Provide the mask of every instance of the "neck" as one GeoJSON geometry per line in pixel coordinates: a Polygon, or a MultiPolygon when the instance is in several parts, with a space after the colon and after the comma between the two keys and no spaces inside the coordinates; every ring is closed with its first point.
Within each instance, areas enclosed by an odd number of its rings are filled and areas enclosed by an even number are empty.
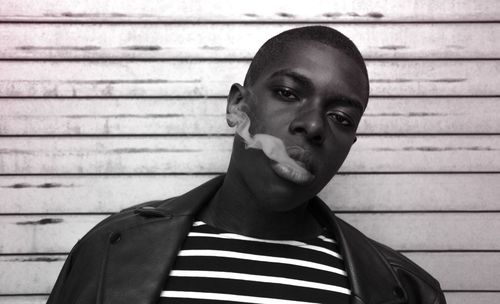
{"type": "Polygon", "coordinates": [[[240,179],[228,172],[222,186],[206,207],[202,211],[199,215],[200,219],[209,224],[223,230],[253,237],[268,239],[305,239],[314,237],[320,234],[321,228],[314,218],[307,209],[307,202],[304,202],[294,209],[283,211],[277,211],[266,209],[266,201],[260,198],[240,179]]]}

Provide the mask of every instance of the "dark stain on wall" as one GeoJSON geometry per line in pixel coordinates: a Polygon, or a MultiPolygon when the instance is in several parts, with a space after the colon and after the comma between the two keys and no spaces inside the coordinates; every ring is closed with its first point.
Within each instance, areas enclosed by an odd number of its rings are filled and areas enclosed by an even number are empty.
{"type": "Polygon", "coordinates": [[[466,78],[448,78],[428,79],[412,79],[400,78],[398,79],[370,79],[370,82],[375,83],[399,83],[420,82],[428,82],[447,83],[452,83],[463,82],[467,80],[466,78]]]}
{"type": "MultiPolygon", "coordinates": [[[[98,13],[80,13],[64,12],[59,15],[52,14],[48,14],[51,16],[49,17],[57,17],[59,16],[71,18],[110,18],[108,17],[117,18],[121,18],[129,16],[127,14],[119,13],[100,14],[98,13]]],[[[44,15],[47,16],[47,14],[44,15]]]]}
{"type": "Polygon", "coordinates": [[[443,82],[448,83],[463,82],[467,80],[466,78],[442,78],[438,79],[428,80],[431,82],[443,82]]]}
{"type": "Polygon", "coordinates": [[[216,46],[202,45],[204,46],[200,47],[201,49],[206,50],[222,50],[225,48],[222,46],[216,46]]]}
{"type": "Polygon", "coordinates": [[[140,148],[120,148],[118,149],[113,149],[108,152],[111,153],[151,153],[176,152],[174,153],[181,152],[179,153],[186,152],[200,152],[203,150],[195,149],[170,149],[160,148],[156,149],[140,148]]]}
{"type": "Polygon", "coordinates": [[[281,17],[288,18],[293,18],[296,16],[294,15],[289,13],[283,12],[280,12],[276,13],[276,15],[281,17]]]}
{"type": "Polygon", "coordinates": [[[182,114],[148,114],[144,115],[136,114],[117,114],[95,115],[87,115],[81,114],[83,115],[74,114],[76,115],[66,115],[62,117],[71,118],[171,118],[182,117],[186,116],[182,114]]]}
{"type": "Polygon", "coordinates": [[[442,147],[444,148],[439,147],[424,146],[420,147],[404,147],[400,149],[394,148],[376,148],[372,150],[381,151],[417,151],[432,152],[455,151],[491,151],[498,150],[493,148],[489,147],[471,146],[473,147],[442,147]]]}
{"type": "Polygon", "coordinates": [[[51,262],[64,261],[65,259],[66,258],[58,257],[35,257],[33,258],[18,258],[10,259],[9,262],[51,262]]]}
{"type": "Polygon", "coordinates": [[[16,222],[16,225],[40,225],[55,224],[63,222],[63,219],[57,218],[44,218],[37,221],[30,221],[16,222]]]}
{"type": "Polygon", "coordinates": [[[71,184],[69,185],[65,185],[58,183],[45,183],[37,185],[30,184],[26,183],[16,183],[11,185],[5,186],[0,187],[3,188],[11,188],[15,189],[32,188],[41,188],[46,189],[53,188],[72,187],[74,187],[75,186],[71,184]]]}
{"type": "Polygon", "coordinates": [[[17,50],[30,51],[38,51],[36,50],[42,51],[46,50],[55,51],[59,50],[68,51],[93,51],[102,49],[98,46],[60,46],[56,47],[50,46],[35,46],[25,45],[27,46],[22,46],[16,47],[17,50]]]}
{"type": "Polygon", "coordinates": [[[120,79],[109,79],[105,80],[68,80],[63,82],[69,83],[86,84],[141,84],[164,83],[200,83],[201,81],[200,79],[188,80],[177,80],[155,79],[138,79],[134,80],[120,79]]]}
{"type": "Polygon", "coordinates": [[[401,78],[399,79],[370,79],[370,82],[375,83],[404,83],[413,82],[416,80],[409,79],[405,79],[401,78]]]}
{"type": "Polygon", "coordinates": [[[145,46],[137,45],[134,45],[130,46],[123,47],[121,48],[127,50],[140,51],[158,51],[162,49],[162,47],[157,45],[143,45],[145,46]]]}
{"type": "Polygon", "coordinates": [[[336,12],[326,12],[328,13],[324,13],[323,16],[329,18],[336,18],[342,16],[342,13],[336,12]]]}
{"type": "Polygon", "coordinates": [[[379,19],[384,17],[384,15],[382,13],[378,12],[370,12],[365,15],[372,18],[376,18],[379,19]]]}
{"type": "Polygon", "coordinates": [[[406,113],[365,113],[364,116],[381,117],[385,116],[396,117],[400,116],[409,117],[416,117],[435,116],[448,116],[446,115],[441,113],[421,112],[410,112],[406,113]]]}
{"type": "Polygon", "coordinates": [[[406,49],[407,47],[403,45],[385,45],[387,46],[383,46],[379,47],[379,49],[390,50],[395,50],[406,49]]]}

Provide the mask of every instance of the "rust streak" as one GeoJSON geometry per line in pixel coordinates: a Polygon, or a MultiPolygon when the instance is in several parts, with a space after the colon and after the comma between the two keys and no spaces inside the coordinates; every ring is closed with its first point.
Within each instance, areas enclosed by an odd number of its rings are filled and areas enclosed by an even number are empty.
{"type": "Polygon", "coordinates": [[[112,115],[114,114],[110,114],[106,115],[66,115],[62,117],[71,118],[170,118],[183,117],[186,115],[178,114],[148,114],[144,115],[132,114],[120,114],[112,115]]]}
{"type": "Polygon", "coordinates": [[[26,183],[16,183],[8,186],[2,186],[2,188],[9,188],[18,189],[27,188],[31,188],[34,186],[26,183]]]}
{"type": "Polygon", "coordinates": [[[441,79],[437,79],[427,80],[430,82],[441,82],[450,83],[463,82],[467,80],[466,78],[439,78],[441,79]]]}
{"type": "Polygon", "coordinates": [[[370,82],[383,83],[405,83],[412,82],[415,80],[409,79],[371,79],[370,82]]]}
{"type": "Polygon", "coordinates": [[[63,17],[74,18],[100,18],[118,17],[120,18],[129,16],[127,14],[119,13],[102,14],[96,13],[76,13],[68,12],[65,12],[61,13],[62,18],[63,17]]]}
{"type": "Polygon", "coordinates": [[[45,183],[35,186],[38,188],[42,188],[46,189],[51,188],[68,187],[69,186],[65,186],[59,183],[45,183]]]}
{"type": "Polygon", "coordinates": [[[407,47],[403,45],[385,45],[387,46],[382,46],[378,48],[380,49],[389,50],[393,50],[406,49],[407,47]]]}
{"type": "Polygon", "coordinates": [[[152,45],[148,46],[148,45],[143,46],[139,45],[134,45],[130,46],[123,47],[121,48],[127,50],[140,51],[158,51],[162,49],[162,47],[157,45],[152,45]]]}
{"type": "Polygon", "coordinates": [[[328,13],[324,13],[323,16],[329,18],[337,18],[343,15],[341,14],[343,13],[334,12],[336,13],[332,12],[326,12],[328,13]]]}
{"type": "Polygon", "coordinates": [[[222,46],[214,46],[202,45],[204,46],[200,47],[201,49],[208,50],[222,50],[225,48],[222,46]]]}
{"type": "Polygon", "coordinates": [[[56,47],[50,46],[35,46],[25,45],[27,46],[22,46],[16,47],[16,49],[26,51],[41,50],[58,51],[56,50],[73,51],[93,51],[102,49],[98,46],[60,46],[56,47]]]}
{"type": "Polygon", "coordinates": [[[423,146],[421,147],[403,147],[402,149],[388,148],[376,148],[373,150],[380,151],[416,151],[433,152],[456,151],[491,151],[498,150],[490,147],[482,147],[478,146],[468,147],[439,147],[423,146]]]}
{"type": "Polygon", "coordinates": [[[52,188],[69,187],[73,187],[73,185],[65,185],[58,183],[45,183],[37,185],[34,185],[26,183],[17,183],[7,186],[2,186],[2,188],[11,188],[15,189],[32,188],[41,188],[45,189],[52,188]]]}
{"type": "Polygon", "coordinates": [[[10,261],[15,262],[50,262],[62,261],[66,260],[63,258],[59,258],[43,257],[37,257],[35,258],[18,258],[10,260],[10,261]]]}
{"type": "Polygon", "coordinates": [[[367,113],[363,115],[368,116],[391,116],[395,117],[400,116],[407,116],[412,117],[419,116],[417,117],[428,116],[446,116],[440,113],[436,113],[418,112],[410,112],[408,113],[367,113]]]}
{"type": "Polygon", "coordinates": [[[440,113],[435,113],[419,112],[410,112],[406,115],[411,117],[418,116],[447,116],[440,113]]]}
{"type": "Polygon", "coordinates": [[[17,154],[26,155],[30,155],[34,154],[33,152],[24,150],[14,149],[0,149],[0,154],[17,154]]]}
{"type": "Polygon", "coordinates": [[[105,80],[68,80],[63,82],[69,83],[86,84],[143,84],[164,83],[200,83],[202,79],[186,80],[175,80],[153,79],[146,79],[128,80],[109,79],[105,80]]]}
{"type": "Polygon", "coordinates": [[[113,149],[109,151],[112,153],[144,153],[173,152],[200,152],[203,150],[197,149],[170,149],[160,148],[156,149],[142,148],[120,148],[118,149],[113,149]]]}
{"type": "Polygon", "coordinates": [[[16,225],[42,225],[51,224],[55,224],[63,222],[63,219],[57,218],[44,218],[37,221],[30,221],[16,222],[16,225]]]}
{"type": "Polygon", "coordinates": [[[288,13],[284,12],[280,12],[275,14],[281,17],[288,18],[294,18],[295,16],[295,15],[288,13]]]}
{"type": "Polygon", "coordinates": [[[423,146],[425,147],[405,147],[401,150],[408,151],[489,151],[496,150],[489,147],[481,147],[477,146],[469,147],[446,147],[442,148],[436,147],[429,147],[423,146]]]}
{"type": "Polygon", "coordinates": [[[384,15],[382,13],[378,12],[370,12],[365,15],[372,18],[376,18],[379,19],[384,17],[384,15]]]}

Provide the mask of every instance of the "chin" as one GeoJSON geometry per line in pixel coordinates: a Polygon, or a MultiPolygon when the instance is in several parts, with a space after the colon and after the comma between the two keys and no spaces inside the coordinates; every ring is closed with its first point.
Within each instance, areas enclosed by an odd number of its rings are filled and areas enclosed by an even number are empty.
{"type": "Polygon", "coordinates": [[[253,187],[257,201],[266,202],[263,208],[273,212],[284,212],[289,211],[301,205],[316,195],[315,193],[307,187],[297,185],[278,176],[276,176],[272,181],[268,180],[253,187]]]}

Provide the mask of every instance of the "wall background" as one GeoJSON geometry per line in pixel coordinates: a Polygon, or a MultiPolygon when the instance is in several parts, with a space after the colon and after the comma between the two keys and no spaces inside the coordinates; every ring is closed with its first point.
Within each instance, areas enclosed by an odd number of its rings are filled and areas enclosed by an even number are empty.
{"type": "Polygon", "coordinates": [[[286,29],[316,22],[335,27],[353,39],[366,58],[371,79],[371,100],[359,131],[359,139],[338,176],[321,194],[339,215],[370,236],[403,252],[439,279],[450,304],[495,304],[500,296],[500,4],[497,0],[389,1],[244,1],[215,0],[157,1],[90,1],[50,0],[33,3],[27,0],[2,0],[0,8],[0,303],[44,303],[66,256],[73,244],[91,227],[111,213],[140,202],[178,195],[225,170],[229,158],[232,131],[225,125],[225,97],[232,82],[242,82],[250,57],[267,38],[286,29]]]}

